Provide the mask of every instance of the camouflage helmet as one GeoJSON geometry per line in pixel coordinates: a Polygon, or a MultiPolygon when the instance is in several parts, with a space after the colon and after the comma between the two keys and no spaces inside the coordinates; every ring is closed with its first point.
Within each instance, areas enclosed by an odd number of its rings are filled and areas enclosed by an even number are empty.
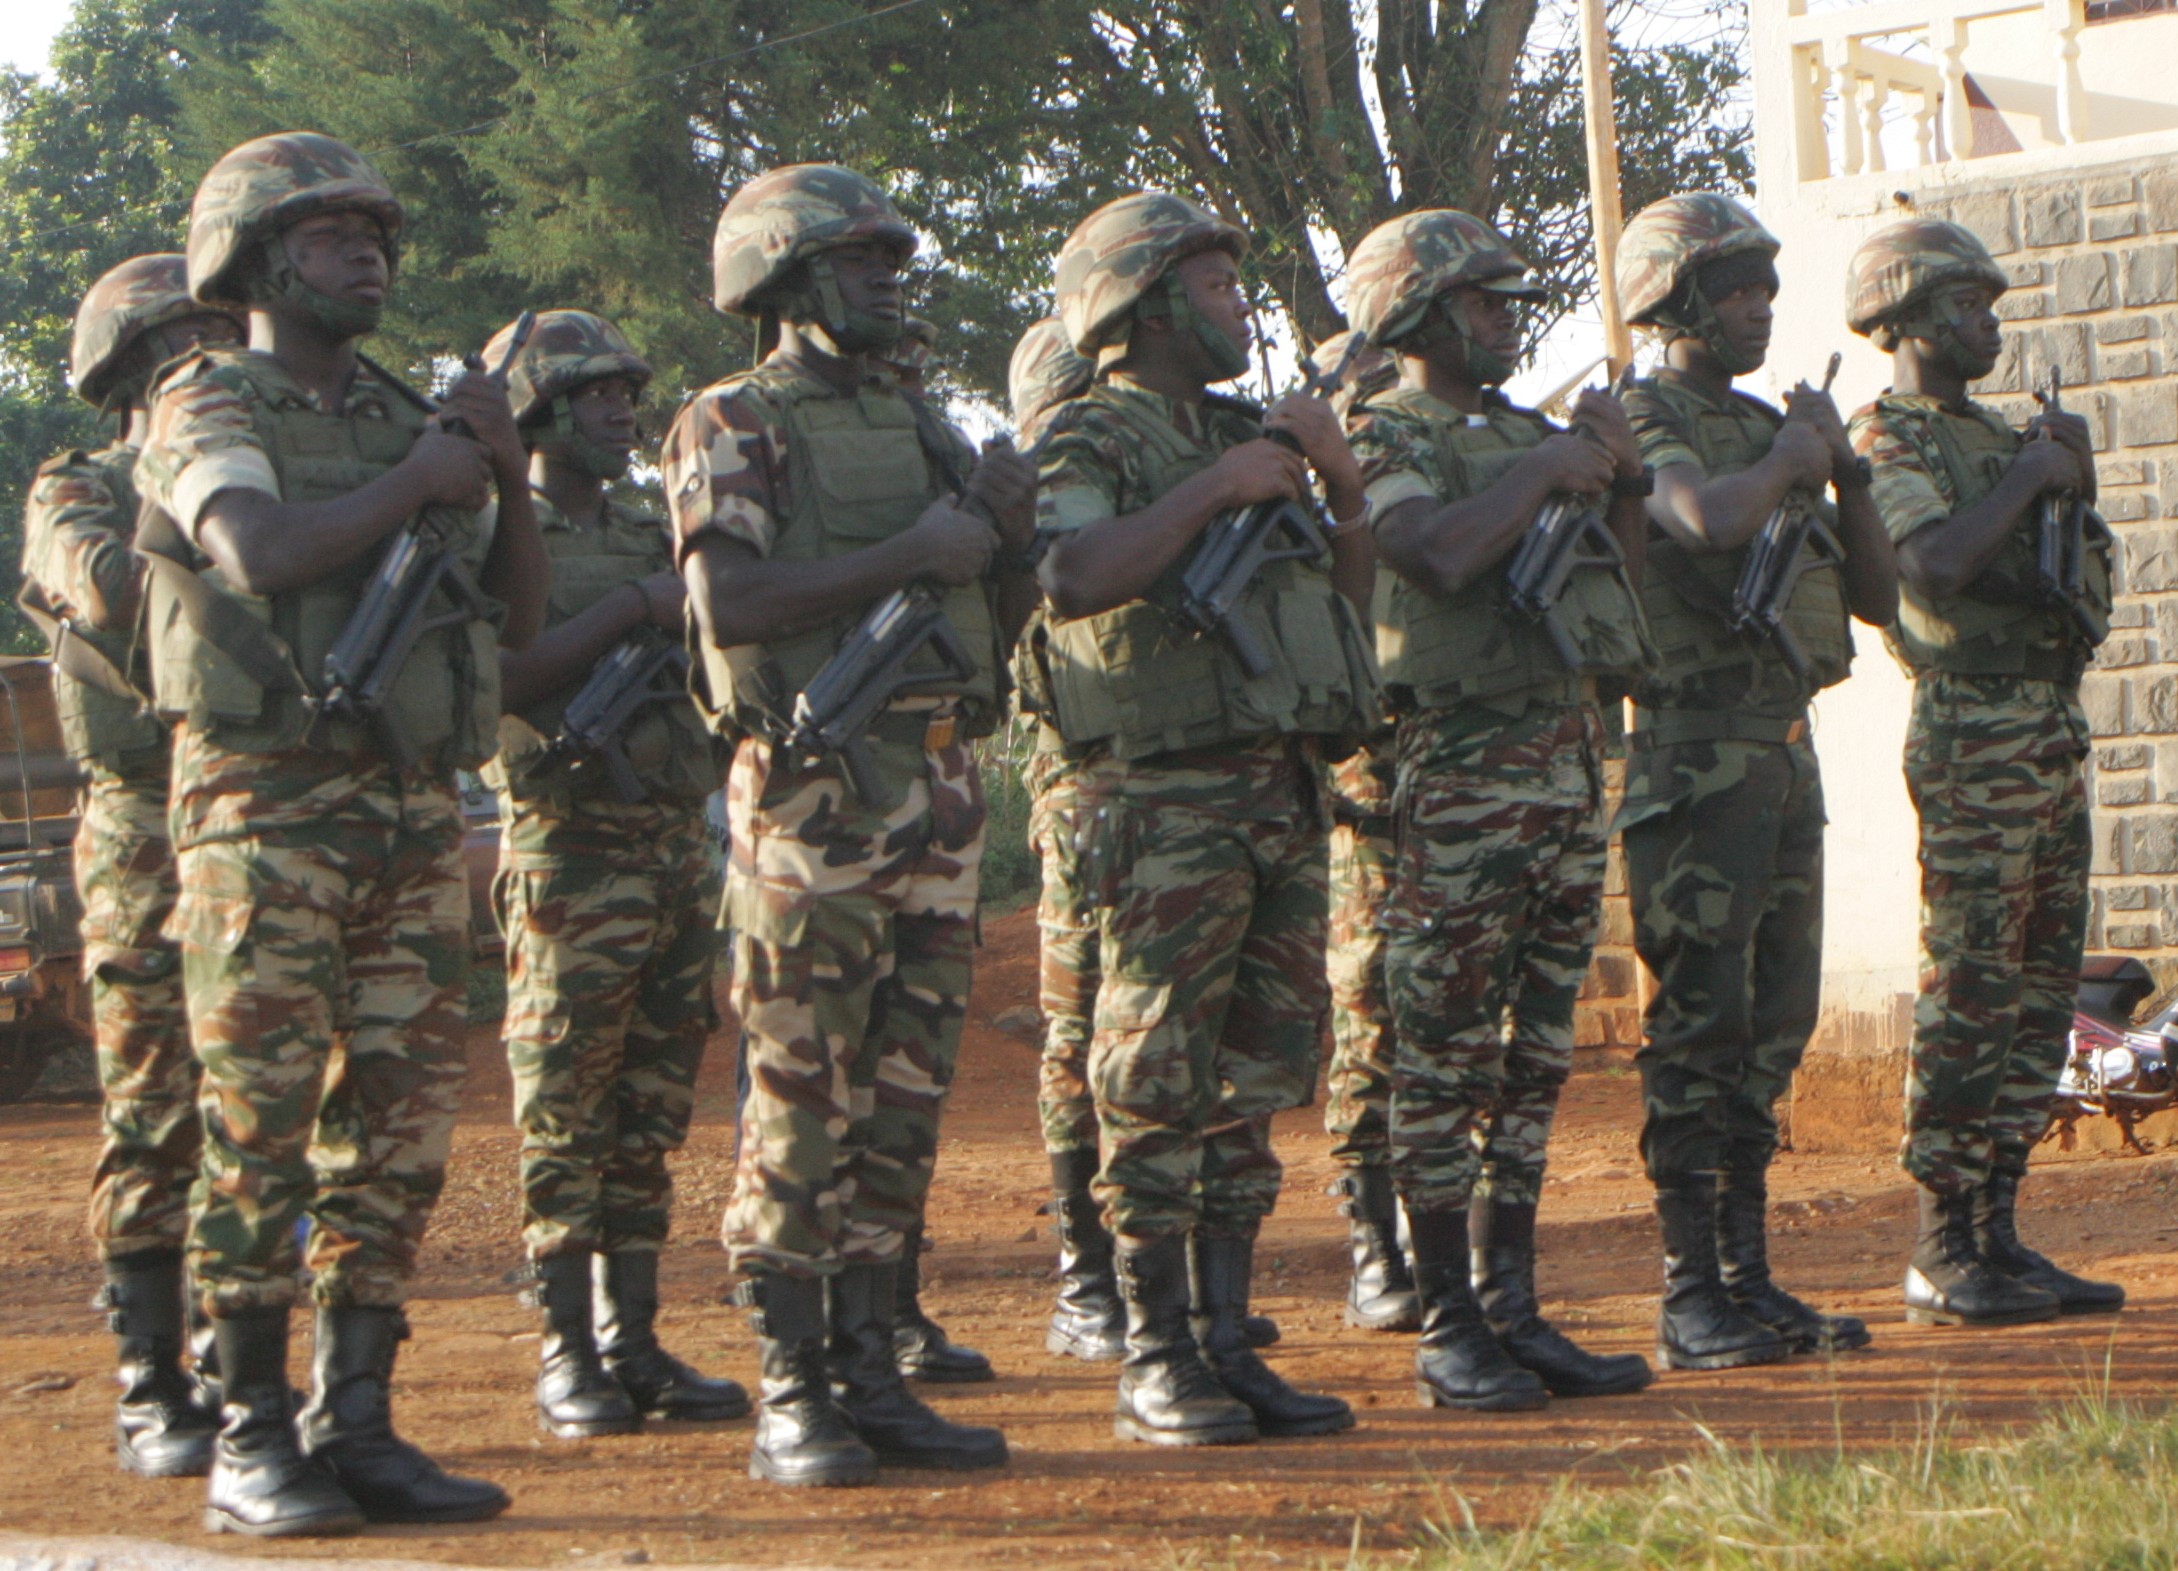
{"type": "Polygon", "coordinates": [[[1546,291],[1529,275],[1527,261],[1492,227],[1468,213],[1450,209],[1429,209],[1402,215],[1376,227],[1360,242],[1348,258],[1348,319],[1378,347],[1386,347],[1417,327],[1431,302],[1452,288],[1469,284],[1524,299],[1541,299],[1546,291]]]}
{"type": "Polygon", "coordinates": [[[2010,282],[1978,236],[1964,225],[1930,218],[1914,218],[1889,226],[1865,241],[1850,262],[1846,283],[1847,321],[1854,333],[1870,337],[1892,319],[1946,287],[1958,284],[1983,285],[2001,296],[2010,282]]]}
{"type": "Polygon", "coordinates": [[[406,211],[378,171],[358,152],[338,140],[312,132],[284,132],[247,142],[220,158],[201,181],[192,204],[187,240],[188,281],[195,299],[207,303],[245,298],[238,270],[266,240],[306,217],[325,211],[358,209],[372,214],[385,230],[389,265],[396,264],[406,211]]]}
{"type": "Polygon", "coordinates": [[[1626,321],[1639,325],[1657,325],[1655,314],[1696,270],[1709,262],[1750,251],[1774,257],[1781,244],[1740,202],[1717,192],[1694,192],[1665,198],[1640,211],[1625,227],[1616,258],[1615,277],[1626,321]]]}
{"type": "Polygon", "coordinates": [[[1077,226],[1062,247],[1054,264],[1058,314],[1077,352],[1090,356],[1125,339],[1137,306],[1174,263],[1203,250],[1219,249],[1238,257],[1247,249],[1246,233],[1200,205],[1170,192],[1144,191],[1105,204],[1077,226]]]}
{"type": "Polygon", "coordinates": [[[1336,386],[1327,389],[1325,395],[1342,417],[1357,403],[1397,381],[1399,373],[1395,361],[1387,352],[1370,344],[1360,328],[1350,328],[1325,339],[1304,357],[1304,367],[1316,378],[1327,378],[1345,368],[1336,386]]]}
{"type": "Polygon", "coordinates": [[[1056,316],[1040,319],[1023,334],[1011,356],[1008,377],[1009,399],[1015,423],[1025,433],[1057,405],[1083,393],[1093,380],[1093,365],[1074,349],[1063,322],[1056,316]]]}
{"type": "Polygon", "coordinates": [[[719,217],[713,244],[714,305],[722,312],[755,315],[764,308],[763,296],[784,280],[793,266],[836,246],[871,241],[892,247],[904,261],[916,251],[917,239],[878,184],[853,170],[829,164],[800,164],[768,171],[734,192],[719,217]]]}
{"type": "Polygon", "coordinates": [[[116,380],[141,334],[183,318],[225,308],[206,307],[190,296],[184,256],[172,252],[133,257],[103,274],[86,293],[76,315],[71,350],[71,378],[79,397],[103,409],[117,389],[116,380]]]}
{"type": "MultiPolygon", "coordinates": [[[[579,310],[559,309],[539,312],[528,340],[511,365],[506,379],[515,422],[524,424],[541,414],[557,399],[584,384],[617,375],[632,378],[640,388],[650,382],[654,372],[613,324],[598,315],[579,310]]],[[[513,323],[497,332],[482,354],[484,363],[497,366],[513,334],[513,323]]]]}

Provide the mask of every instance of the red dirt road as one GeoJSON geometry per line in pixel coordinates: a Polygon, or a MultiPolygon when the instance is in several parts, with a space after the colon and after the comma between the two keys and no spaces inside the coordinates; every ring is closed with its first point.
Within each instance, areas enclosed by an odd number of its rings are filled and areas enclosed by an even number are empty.
{"type": "MultiPolygon", "coordinates": [[[[399,1373],[403,1428],[450,1463],[500,1480],[516,1497],[507,1517],[472,1529],[391,1529],[324,1545],[255,1546],[199,1532],[199,1483],[136,1481],[110,1460],[110,1344],[86,1304],[98,1282],[80,1220],[97,1119],[88,1105],[0,1109],[0,1535],[123,1534],[238,1552],[549,1566],[717,1561],[947,1570],[1037,1562],[1049,1568],[1152,1564],[1195,1556],[1245,1567],[1314,1562],[1362,1542],[1383,1549],[1416,1543],[1460,1494],[1485,1524],[1513,1522],[1565,1474],[1606,1482],[1687,1454],[1701,1425],[1776,1449],[1882,1446],[1907,1437],[1933,1398],[1949,1403],[1965,1431],[2016,1422],[2109,1372],[2120,1394],[2160,1401],[2178,1378],[2178,1158],[2055,1157],[2029,1184],[2028,1232],[2068,1265],[2106,1270],[2133,1290],[2124,1316],[1973,1335],[1908,1329],[1896,1313],[1896,1286],[1910,1237],[1910,1198],[1888,1155],[1783,1158],[1774,1177],[1782,1225],[1773,1250],[1790,1285],[1874,1323],[1878,1346],[1838,1363],[1662,1378],[1645,1393],[1496,1418],[1428,1412],[1414,1403],[1407,1341],[1342,1327],[1343,1227],[1322,1191],[1333,1175],[1316,1111],[1284,1120],[1287,1193],[1259,1251],[1258,1303],[1285,1328],[1272,1360],[1291,1379],[1353,1400],[1361,1423],[1347,1436],[1187,1453],[1121,1444],[1109,1433],[1110,1370],[1049,1358],[1041,1347],[1053,1245],[1037,1212],[1047,1172],[1033,1129],[1034,1047],[991,1022],[1034,996],[1033,922],[1025,911],[991,923],[937,1179],[927,1299],[957,1337],[990,1353],[1003,1373],[997,1383],[930,1393],[949,1414],[1005,1426],[1015,1459],[1004,1472],[966,1477],[892,1470],[870,1490],[795,1493],[745,1477],[749,1422],[571,1444],[540,1436],[529,1407],[536,1329],[506,1280],[520,1262],[505,1077],[483,1032],[448,1192],[435,1227],[399,1373]]],[[[1644,1349],[1657,1271],[1653,1227],[1633,1145],[1638,1086],[1627,1065],[1585,1060],[1566,1097],[1542,1228],[1542,1286],[1564,1325],[1603,1350],[1644,1349]]],[[[720,1039],[702,1084],[696,1131],[678,1167],[683,1234],[667,1255],[665,1329],[677,1352],[754,1385],[756,1364],[743,1313],[719,1305],[729,1276],[712,1232],[730,1179],[731,1038],[720,1039]]]]}

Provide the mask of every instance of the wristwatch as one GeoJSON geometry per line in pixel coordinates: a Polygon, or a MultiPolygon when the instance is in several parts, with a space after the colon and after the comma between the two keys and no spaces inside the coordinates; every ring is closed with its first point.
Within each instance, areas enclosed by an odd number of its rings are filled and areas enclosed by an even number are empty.
{"type": "Polygon", "coordinates": [[[1637,476],[1614,475],[1609,487],[1611,495],[1618,498],[1645,498],[1651,496],[1654,490],[1654,471],[1645,464],[1637,476]]]}

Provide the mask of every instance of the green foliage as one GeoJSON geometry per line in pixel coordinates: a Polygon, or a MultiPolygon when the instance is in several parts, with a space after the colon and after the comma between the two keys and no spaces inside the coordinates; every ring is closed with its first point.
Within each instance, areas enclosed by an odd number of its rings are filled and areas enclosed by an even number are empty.
{"type": "Polygon", "coordinates": [[[1036,893],[1041,883],[1041,863],[1029,843],[1028,824],[1031,802],[1026,780],[1026,767],[1035,744],[1036,723],[1019,716],[1004,729],[978,743],[975,751],[989,809],[979,891],[986,915],[1002,914],[1036,893]]]}

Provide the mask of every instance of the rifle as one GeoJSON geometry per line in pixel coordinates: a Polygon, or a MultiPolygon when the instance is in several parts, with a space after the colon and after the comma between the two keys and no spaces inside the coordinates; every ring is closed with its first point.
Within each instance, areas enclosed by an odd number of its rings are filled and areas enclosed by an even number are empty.
{"type": "MultiPolygon", "coordinates": [[[[2048,609],[2065,609],[2092,644],[2099,635],[2081,600],[2088,511],[2078,490],[2044,494],[2037,502],[2035,598],[2048,609]]],[[[2063,415],[2060,368],[2053,364],[2048,368],[2045,386],[2034,390],[2034,397],[2047,415],[2063,415]]]]}
{"type": "MultiPolygon", "coordinates": [[[[397,531],[358,603],[325,656],[321,674],[322,697],[316,703],[321,717],[372,727],[391,761],[404,770],[416,761],[415,748],[384,708],[387,696],[419,642],[429,634],[477,620],[492,620],[498,613],[462,560],[447,547],[434,510],[427,509],[397,531]],[[433,612],[432,603],[443,587],[447,608],[433,612]]],[[[536,313],[526,310],[518,318],[504,355],[489,374],[503,380],[534,326],[536,313]]],[[[448,429],[472,436],[464,421],[447,421],[448,429]]]]}
{"type": "MultiPolygon", "coordinates": [[[[1505,603],[1510,610],[1544,627],[1561,661],[1573,672],[1583,669],[1584,660],[1557,610],[1567,586],[1575,572],[1594,569],[1621,574],[1625,565],[1624,551],[1605,519],[1599,499],[1558,492],[1547,499],[1516,546],[1505,573],[1505,603]]],[[[1587,426],[1577,423],[1572,433],[1593,440],[1587,426]]]]}
{"type": "MultiPolygon", "coordinates": [[[[1795,494],[1776,506],[1749,549],[1731,599],[1729,624],[1734,632],[1771,639],[1795,677],[1805,683],[1809,674],[1806,657],[1783,617],[1801,576],[1810,565],[1843,563],[1845,553],[1835,534],[1821,521],[1807,500],[1795,494]]],[[[1842,354],[1832,353],[1821,389],[1827,394],[1842,363],[1842,354]]]]}
{"type": "Polygon", "coordinates": [[[892,593],[872,608],[795,699],[791,727],[781,746],[809,760],[836,754],[858,799],[868,805],[881,799],[881,786],[867,751],[866,728],[894,700],[927,683],[962,683],[975,676],[975,661],[942,609],[939,592],[920,581],[892,593]],[[946,665],[945,672],[908,673],[908,662],[928,646],[946,665]]]}
{"type": "Polygon", "coordinates": [[[544,751],[533,759],[525,773],[538,776],[564,763],[579,765],[591,759],[601,760],[620,800],[631,805],[650,799],[626,754],[625,735],[641,711],[653,705],[686,699],[689,658],[684,650],[657,637],[638,635],[623,640],[600,660],[565,710],[558,732],[544,751]]]}

